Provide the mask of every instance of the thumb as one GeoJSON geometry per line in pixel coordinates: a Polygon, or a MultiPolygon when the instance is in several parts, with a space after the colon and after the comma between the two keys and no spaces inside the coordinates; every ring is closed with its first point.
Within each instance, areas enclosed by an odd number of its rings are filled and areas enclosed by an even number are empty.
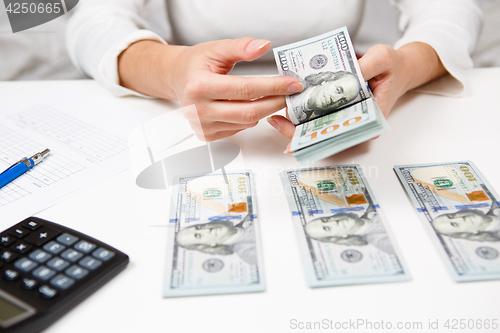
{"type": "Polygon", "coordinates": [[[296,128],[291,121],[282,116],[276,115],[266,118],[270,125],[271,125],[281,133],[281,134],[290,139],[292,139],[296,128]]]}
{"type": "Polygon", "coordinates": [[[230,40],[223,40],[219,41],[214,44],[213,55],[215,59],[224,63],[233,65],[238,62],[243,61],[252,61],[264,55],[270,48],[271,42],[267,40],[263,40],[246,37],[230,40]]]}

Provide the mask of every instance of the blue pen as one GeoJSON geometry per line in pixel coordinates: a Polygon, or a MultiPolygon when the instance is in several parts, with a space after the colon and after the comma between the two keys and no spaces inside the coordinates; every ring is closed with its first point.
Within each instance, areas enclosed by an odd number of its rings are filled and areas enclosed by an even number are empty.
{"type": "Polygon", "coordinates": [[[1,188],[17,178],[32,168],[39,163],[48,155],[50,151],[49,149],[46,149],[36,154],[29,158],[24,158],[19,161],[11,166],[0,174],[0,188],[1,188]]]}

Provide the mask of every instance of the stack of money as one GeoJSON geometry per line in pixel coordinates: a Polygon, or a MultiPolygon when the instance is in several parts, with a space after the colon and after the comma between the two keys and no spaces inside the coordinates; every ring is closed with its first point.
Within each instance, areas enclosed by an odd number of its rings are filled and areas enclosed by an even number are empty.
{"type": "Polygon", "coordinates": [[[453,278],[458,282],[500,279],[500,204],[498,196],[474,164],[468,160],[461,162],[395,166],[394,169],[422,221],[430,234],[453,278]]]}
{"type": "Polygon", "coordinates": [[[298,160],[304,162],[310,162],[325,158],[346,149],[377,136],[389,129],[384,117],[379,108],[361,73],[346,26],[341,28],[306,40],[273,49],[279,73],[285,75],[299,78],[304,86],[304,90],[300,93],[292,95],[286,97],[288,114],[292,122],[297,125],[290,149],[298,160]]]}
{"type": "Polygon", "coordinates": [[[359,165],[346,165],[285,171],[281,175],[293,221],[298,233],[300,251],[302,255],[308,284],[312,287],[319,287],[350,284],[389,282],[409,280],[410,276],[390,234],[379,207],[359,165]]]}
{"type": "Polygon", "coordinates": [[[263,263],[260,248],[260,242],[252,175],[251,172],[227,172],[229,173],[195,176],[177,177],[174,181],[170,221],[173,225],[168,236],[167,264],[164,285],[164,297],[186,296],[264,291],[265,287],[263,277],[263,263]]]}

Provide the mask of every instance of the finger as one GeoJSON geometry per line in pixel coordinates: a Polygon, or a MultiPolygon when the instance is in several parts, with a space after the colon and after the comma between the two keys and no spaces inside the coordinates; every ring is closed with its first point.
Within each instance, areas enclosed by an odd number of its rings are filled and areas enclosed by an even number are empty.
{"type": "Polygon", "coordinates": [[[218,132],[238,130],[239,131],[250,128],[254,127],[259,123],[257,122],[246,124],[242,124],[222,122],[215,122],[207,124],[200,125],[200,121],[196,121],[190,124],[192,129],[196,132],[202,132],[206,135],[212,135],[218,132]]]}
{"type": "Polygon", "coordinates": [[[263,77],[244,77],[224,75],[211,75],[205,79],[207,82],[200,83],[199,89],[203,89],[207,98],[222,100],[249,100],[259,98],[265,96],[274,96],[295,94],[301,92],[304,88],[299,79],[287,76],[263,77]]]}
{"type": "MultiPolygon", "coordinates": [[[[223,122],[215,121],[203,121],[203,125],[199,116],[196,112],[196,108],[191,107],[189,111],[193,111],[186,119],[188,120],[191,128],[196,135],[199,139],[205,141],[202,137],[210,137],[218,132],[229,131],[239,131],[256,126],[259,123],[257,122],[247,124],[243,124],[223,122]]],[[[188,110],[188,108],[184,108],[184,110],[188,110]]],[[[186,116],[187,112],[184,113],[186,116]]]]}
{"type": "Polygon", "coordinates": [[[284,96],[271,96],[249,101],[215,101],[211,102],[209,107],[211,111],[207,113],[211,120],[225,122],[241,124],[251,124],[257,122],[261,119],[286,107],[286,102],[284,96]]]}
{"type": "Polygon", "coordinates": [[[382,45],[378,44],[370,48],[358,61],[361,71],[365,80],[369,80],[385,72],[390,69],[392,56],[391,51],[391,47],[387,45],[382,45]]]}
{"type": "Polygon", "coordinates": [[[241,61],[252,61],[264,55],[271,48],[271,42],[268,40],[262,40],[246,37],[230,40],[222,40],[210,44],[211,55],[214,60],[219,61],[224,64],[230,63],[234,64],[241,61]]]}
{"type": "Polygon", "coordinates": [[[282,116],[278,115],[274,115],[274,116],[267,118],[267,121],[284,136],[290,139],[292,139],[295,132],[296,127],[289,120],[282,116]]]}

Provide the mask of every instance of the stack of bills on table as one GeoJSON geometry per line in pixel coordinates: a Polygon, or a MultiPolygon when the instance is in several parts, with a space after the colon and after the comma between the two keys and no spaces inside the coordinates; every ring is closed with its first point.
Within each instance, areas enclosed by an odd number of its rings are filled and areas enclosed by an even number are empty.
{"type": "Polygon", "coordinates": [[[394,169],[416,210],[419,217],[424,223],[454,279],[459,282],[485,280],[500,279],[500,204],[498,196],[474,164],[469,161],[459,162],[395,166],[394,169]]]}
{"type": "Polygon", "coordinates": [[[392,282],[409,280],[410,276],[395,243],[394,238],[389,232],[379,207],[359,165],[346,165],[321,168],[309,168],[282,172],[281,177],[298,236],[300,249],[304,263],[307,281],[310,287],[319,287],[352,284],[392,282]]]}
{"type": "Polygon", "coordinates": [[[280,75],[285,75],[299,78],[304,86],[304,90],[300,93],[292,95],[286,97],[288,114],[292,122],[297,125],[290,149],[298,160],[302,162],[310,162],[325,158],[365,141],[373,138],[388,130],[389,128],[360,70],[347,29],[341,28],[306,40],[276,48],[273,51],[280,75]]]}
{"type": "Polygon", "coordinates": [[[169,231],[166,270],[163,296],[168,297],[235,293],[265,291],[259,227],[257,219],[255,194],[251,172],[228,172],[223,174],[213,174],[201,176],[187,176],[177,177],[174,181],[171,210],[171,223],[176,225],[169,231]]]}

